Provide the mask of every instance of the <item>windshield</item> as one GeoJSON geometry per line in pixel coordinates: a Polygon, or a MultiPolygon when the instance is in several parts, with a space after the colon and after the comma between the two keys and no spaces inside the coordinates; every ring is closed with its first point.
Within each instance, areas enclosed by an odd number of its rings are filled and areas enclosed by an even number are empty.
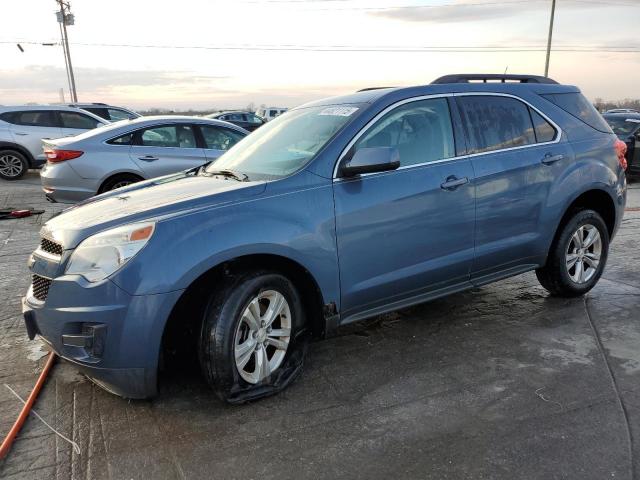
{"type": "Polygon", "coordinates": [[[206,172],[211,173],[222,170],[229,170],[247,175],[251,180],[264,179],[277,179],[291,174],[305,166],[316,154],[347,122],[360,107],[353,105],[341,105],[339,106],[319,106],[292,110],[267,123],[238,143],[221,157],[206,168],[206,172]]]}
{"type": "Polygon", "coordinates": [[[634,133],[640,126],[640,120],[631,120],[623,118],[605,117],[607,121],[616,135],[621,139],[625,139],[634,133]]]}

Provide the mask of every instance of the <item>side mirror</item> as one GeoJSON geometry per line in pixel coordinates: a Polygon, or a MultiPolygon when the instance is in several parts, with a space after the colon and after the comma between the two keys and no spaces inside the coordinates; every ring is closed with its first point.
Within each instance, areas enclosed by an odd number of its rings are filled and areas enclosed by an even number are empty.
{"type": "Polygon", "coordinates": [[[344,160],[340,166],[338,174],[342,177],[352,177],[361,174],[388,171],[397,169],[400,165],[400,156],[397,147],[371,147],[358,149],[351,157],[344,160]]]}

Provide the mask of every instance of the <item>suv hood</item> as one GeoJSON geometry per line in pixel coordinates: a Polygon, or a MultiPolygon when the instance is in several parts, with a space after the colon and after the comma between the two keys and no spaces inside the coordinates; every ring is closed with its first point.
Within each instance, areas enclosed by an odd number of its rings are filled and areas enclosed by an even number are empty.
{"type": "Polygon", "coordinates": [[[161,219],[196,210],[233,203],[262,193],[266,186],[266,182],[242,182],[221,177],[198,176],[184,172],[177,174],[145,181],[91,198],[64,211],[59,215],[49,220],[43,227],[42,234],[63,244],[65,249],[75,248],[80,241],[99,231],[125,224],[151,219],[161,219]]]}

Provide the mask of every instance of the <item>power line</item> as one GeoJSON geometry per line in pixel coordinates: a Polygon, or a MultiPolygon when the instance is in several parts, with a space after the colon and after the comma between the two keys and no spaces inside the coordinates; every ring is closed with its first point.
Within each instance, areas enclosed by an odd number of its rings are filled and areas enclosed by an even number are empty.
{"type": "MultiPolygon", "coordinates": [[[[345,5],[308,9],[314,11],[320,11],[324,10],[335,11],[374,11],[397,10],[416,10],[429,9],[481,7],[492,6],[505,6],[522,4],[541,3],[547,3],[549,0],[503,0],[501,1],[473,2],[467,3],[448,3],[432,5],[399,5],[377,6],[370,7],[366,6],[349,5],[345,5]]],[[[237,5],[247,4],[264,5],[276,4],[297,5],[311,5],[315,3],[326,3],[343,2],[348,0],[248,0],[250,1],[234,3],[237,5]]],[[[565,0],[565,2],[607,6],[621,6],[640,7],[640,3],[630,3],[618,0],[565,0]]]]}
{"type": "MultiPolygon", "coordinates": [[[[182,45],[103,43],[71,42],[71,45],[83,47],[114,48],[159,49],[176,49],[246,51],[285,51],[326,52],[383,52],[396,53],[451,52],[513,52],[517,53],[546,51],[546,45],[538,45],[498,46],[494,45],[472,46],[459,45],[455,46],[404,46],[382,45],[369,46],[349,45],[320,45],[286,44],[257,45],[251,44],[223,45],[182,45]]],[[[575,52],[597,52],[636,53],[640,52],[640,45],[594,45],[590,46],[578,45],[561,45],[554,48],[554,51],[575,52]]],[[[18,43],[36,45],[50,45],[50,43],[44,42],[17,40],[2,40],[0,44],[12,44],[18,43]]]]}

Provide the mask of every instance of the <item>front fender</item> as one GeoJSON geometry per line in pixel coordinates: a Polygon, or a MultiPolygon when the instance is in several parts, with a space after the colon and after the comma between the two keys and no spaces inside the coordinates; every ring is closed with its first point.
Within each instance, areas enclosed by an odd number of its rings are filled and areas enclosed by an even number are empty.
{"type": "Polygon", "coordinates": [[[315,176],[315,186],[306,185],[293,191],[284,191],[273,188],[260,197],[249,199],[230,205],[192,212],[159,222],[150,243],[135,258],[113,277],[113,281],[126,291],[134,295],[157,294],[186,288],[204,273],[224,262],[243,256],[255,254],[268,254],[282,256],[296,262],[309,271],[316,281],[326,301],[339,302],[339,282],[332,189],[330,181],[315,176]]]}

